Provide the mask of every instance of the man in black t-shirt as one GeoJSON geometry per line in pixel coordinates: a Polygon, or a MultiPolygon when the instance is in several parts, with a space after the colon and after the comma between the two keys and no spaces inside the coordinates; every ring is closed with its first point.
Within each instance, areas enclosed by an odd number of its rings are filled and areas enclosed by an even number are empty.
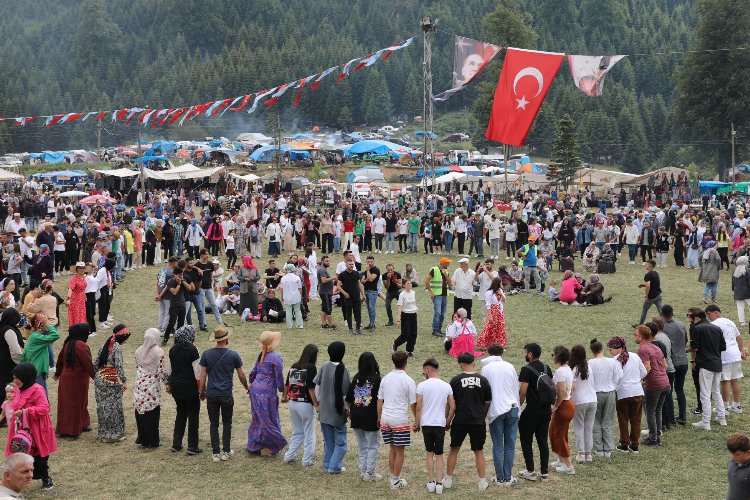
{"type": "Polygon", "coordinates": [[[531,343],[524,346],[527,365],[521,368],[519,376],[520,388],[520,405],[527,404],[521,414],[518,423],[519,435],[526,469],[519,472],[519,477],[535,482],[539,478],[545,483],[548,479],[548,464],[549,458],[548,431],[551,418],[551,406],[540,401],[539,393],[537,387],[538,373],[552,377],[552,370],[539,359],[541,355],[541,347],[535,343],[531,343]],[[540,470],[538,475],[535,471],[532,445],[535,435],[540,456],[540,470]]]}
{"type": "Polygon", "coordinates": [[[167,282],[165,292],[170,295],[169,318],[167,328],[164,334],[163,345],[167,343],[176,326],[178,328],[182,327],[184,323],[186,314],[186,296],[193,291],[195,287],[188,277],[184,277],[184,270],[179,267],[174,270],[173,276],[167,282]]]}
{"type": "Polygon", "coordinates": [[[361,278],[363,284],[365,296],[367,302],[367,306],[369,319],[369,323],[366,329],[372,331],[375,329],[376,312],[376,306],[378,295],[378,280],[380,276],[380,270],[375,264],[375,260],[373,256],[368,256],[366,260],[366,266],[361,278]]]}
{"type": "Polygon", "coordinates": [[[279,268],[275,264],[275,260],[271,259],[269,262],[269,267],[265,271],[266,284],[266,288],[271,289],[276,289],[279,285],[281,277],[281,273],[279,268]]]}
{"type": "Polygon", "coordinates": [[[471,448],[474,453],[480,491],[486,490],[488,483],[485,476],[485,462],[483,447],[486,440],[486,427],[485,420],[492,398],[491,388],[488,380],[483,376],[475,372],[475,356],[470,353],[463,353],[457,359],[463,373],[452,378],[450,382],[456,406],[456,411],[452,420],[447,422],[450,429],[450,450],[447,462],[446,476],[443,480],[443,487],[451,488],[453,480],[452,476],[456,465],[459,449],[468,434],[471,448]]]}
{"type": "MultiPolygon", "coordinates": [[[[639,288],[645,288],[646,293],[642,309],[642,313],[638,324],[644,324],[651,305],[655,305],[660,315],[663,303],[662,291],[660,287],[660,276],[654,269],[656,265],[655,260],[648,260],[646,263],[647,272],[644,278],[644,283],[639,284],[639,288]]],[[[634,329],[639,325],[632,325],[634,329]]]]}
{"type": "Polygon", "coordinates": [[[190,257],[185,258],[186,265],[183,276],[196,286],[186,295],[186,323],[192,326],[192,307],[194,306],[197,312],[199,327],[201,331],[208,331],[205,321],[205,311],[203,305],[202,295],[200,293],[201,276],[199,270],[195,265],[195,261],[190,257]]]}
{"type": "Polygon", "coordinates": [[[212,311],[218,324],[223,324],[223,319],[216,304],[216,300],[213,288],[213,274],[214,268],[213,264],[209,259],[209,251],[205,248],[200,251],[199,261],[195,263],[194,267],[198,270],[201,280],[199,291],[202,300],[202,304],[204,315],[204,326],[205,324],[205,310],[208,305],[212,311]]]}
{"type": "Polygon", "coordinates": [[[356,324],[356,335],[361,335],[361,303],[364,298],[364,288],[360,280],[360,274],[355,268],[354,258],[350,253],[346,259],[346,269],[337,275],[337,285],[343,298],[344,317],[348,326],[350,335],[355,334],[352,322],[352,314],[356,324]]]}
{"type": "Polygon", "coordinates": [[[386,311],[388,318],[388,322],[385,326],[394,326],[392,308],[392,301],[397,300],[402,287],[401,276],[398,272],[394,271],[394,267],[393,264],[387,264],[386,271],[382,276],[383,285],[386,290],[386,296],[385,300],[386,304],[386,311]]]}

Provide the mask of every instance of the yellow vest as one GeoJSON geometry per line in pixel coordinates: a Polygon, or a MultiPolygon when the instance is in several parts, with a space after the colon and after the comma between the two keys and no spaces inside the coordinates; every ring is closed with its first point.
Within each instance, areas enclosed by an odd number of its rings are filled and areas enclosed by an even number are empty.
{"type": "Polygon", "coordinates": [[[433,275],[430,281],[430,288],[433,294],[437,296],[441,296],[443,287],[443,277],[441,269],[436,265],[432,270],[433,275]]]}

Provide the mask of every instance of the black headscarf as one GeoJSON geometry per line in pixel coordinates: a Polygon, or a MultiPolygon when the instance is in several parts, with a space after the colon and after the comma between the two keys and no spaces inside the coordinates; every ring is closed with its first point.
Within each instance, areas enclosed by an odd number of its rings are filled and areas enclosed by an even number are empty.
{"type": "Polygon", "coordinates": [[[29,363],[22,363],[13,368],[12,374],[21,381],[23,385],[19,390],[24,391],[29,388],[35,383],[37,375],[36,369],[33,364],[29,363]]]}
{"type": "Polygon", "coordinates": [[[87,322],[75,323],[69,327],[69,334],[64,343],[63,350],[67,349],[65,356],[66,356],[65,361],[67,367],[72,367],[75,363],[75,357],[76,341],[81,341],[86,343],[90,333],[90,327],[87,322]]]}
{"type": "Polygon", "coordinates": [[[343,363],[343,359],[345,352],[345,344],[339,341],[335,341],[328,345],[328,353],[331,362],[337,362],[334,378],[335,407],[338,414],[343,416],[344,412],[343,378],[343,376],[345,367],[343,363]]]}
{"type": "Polygon", "coordinates": [[[122,345],[130,336],[129,328],[128,330],[125,324],[118,324],[113,329],[113,335],[108,338],[100,351],[97,363],[97,368],[102,368],[106,366],[111,352],[115,342],[122,345]]]}
{"type": "Polygon", "coordinates": [[[21,316],[19,312],[14,308],[8,308],[4,310],[0,316],[0,335],[4,334],[9,328],[15,332],[20,335],[20,332],[17,327],[21,320],[21,316]]]}
{"type": "Polygon", "coordinates": [[[112,271],[115,267],[116,263],[114,259],[107,258],[104,262],[104,266],[108,271],[112,271]]]}

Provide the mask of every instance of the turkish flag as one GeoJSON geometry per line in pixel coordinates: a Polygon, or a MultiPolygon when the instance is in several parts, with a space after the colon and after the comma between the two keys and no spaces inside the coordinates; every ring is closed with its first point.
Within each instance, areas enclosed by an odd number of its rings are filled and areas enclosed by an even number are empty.
{"type": "Polygon", "coordinates": [[[490,119],[485,138],[512,146],[522,146],[552,82],[564,58],[564,54],[544,52],[513,48],[508,48],[494,97],[490,119]]]}

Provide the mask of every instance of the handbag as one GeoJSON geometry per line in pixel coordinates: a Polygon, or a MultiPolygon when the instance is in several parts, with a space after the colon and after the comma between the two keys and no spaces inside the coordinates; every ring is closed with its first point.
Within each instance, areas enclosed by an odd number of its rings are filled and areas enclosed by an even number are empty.
{"type": "Polygon", "coordinates": [[[23,409],[21,418],[15,418],[15,432],[14,436],[10,441],[9,448],[12,453],[20,452],[23,453],[30,454],[33,447],[33,438],[29,428],[27,414],[27,410],[23,409]]]}

